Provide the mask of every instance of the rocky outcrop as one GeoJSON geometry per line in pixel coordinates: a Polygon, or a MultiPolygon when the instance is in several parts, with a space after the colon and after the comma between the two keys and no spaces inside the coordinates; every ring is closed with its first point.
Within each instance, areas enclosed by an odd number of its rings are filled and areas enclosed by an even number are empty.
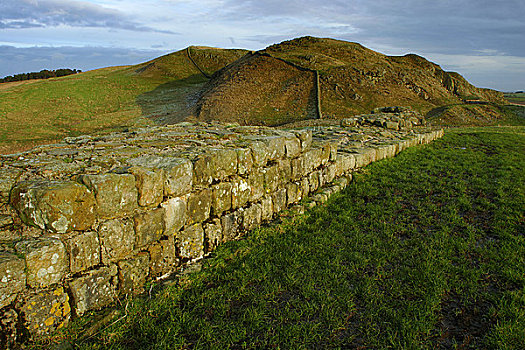
{"type": "Polygon", "coordinates": [[[147,281],[176,271],[183,265],[202,257],[221,243],[236,239],[286,208],[293,208],[297,212],[321,202],[348,184],[354,171],[374,161],[393,156],[408,147],[429,142],[442,135],[442,131],[416,126],[384,129],[365,122],[360,127],[346,126],[314,127],[286,130],[223,124],[184,124],[147,128],[99,136],[84,136],[64,139],[63,143],[38,147],[28,152],[0,157],[0,285],[1,345],[7,348],[20,338],[20,329],[34,337],[45,335],[67,325],[70,318],[108,305],[121,298],[142,292],[147,281]]]}

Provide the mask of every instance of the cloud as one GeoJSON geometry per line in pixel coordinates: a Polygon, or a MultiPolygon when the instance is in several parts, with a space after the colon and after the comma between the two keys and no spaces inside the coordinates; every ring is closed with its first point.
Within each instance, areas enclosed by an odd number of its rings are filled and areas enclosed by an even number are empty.
{"type": "Polygon", "coordinates": [[[497,54],[479,55],[465,55],[443,54],[430,54],[428,58],[441,65],[445,70],[458,72],[464,76],[467,80],[476,86],[493,88],[502,91],[510,91],[523,90],[525,86],[525,57],[510,56],[497,54]]]}
{"type": "MultiPolygon", "coordinates": [[[[217,0],[0,0],[0,43],[16,46],[68,46],[121,47],[149,49],[180,48],[191,45],[204,45],[222,47],[238,47],[256,50],[277,42],[308,35],[358,42],[374,50],[391,55],[414,53],[429,58],[451,70],[457,70],[468,78],[475,77],[476,84],[504,89],[504,79],[518,85],[518,79],[524,80],[523,69],[525,21],[525,2],[521,0],[439,0],[435,1],[403,0],[217,0]],[[501,80],[496,76],[499,69],[501,73],[501,80]],[[518,59],[512,62],[505,57],[518,59]],[[484,74],[491,79],[483,79],[484,74]]],[[[112,53],[110,64],[121,64],[112,53]]]]}
{"type": "Polygon", "coordinates": [[[0,4],[0,29],[14,29],[55,27],[63,25],[74,27],[92,27],[121,29],[133,31],[137,31],[156,32],[170,34],[176,34],[175,32],[157,29],[144,25],[132,20],[120,11],[84,1],[62,0],[3,0],[0,4]]]}
{"type": "MultiPolygon", "coordinates": [[[[471,53],[482,48],[503,52],[510,55],[525,56],[525,45],[522,44],[525,31],[525,3],[521,0],[492,1],[486,0],[441,0],[437,1],[405,0],[336,0],[328,2],[324,0],[292,0],[288,1],[274,0],[225,0],[221,8],[214,11],[217,18],[238,23],[271,21],[280,28],[288,28],[292,33],[298,26],[316,32],[322,31],[325,35],[352,41],[407,48],[413,50],[426,50],[432,47],[433,51],[471,53]]],[[[273,33],[253,33],[254,38],[266,35],[272,37],[273,33]]],[[[268,27],[260,26],[264,30],[268,31],[268,27]]]]}
{"type": "Polygon", "coordinates": [[[11,46],[4,45],[0,47],[0,77],[26,72],[39,71],[43,69],[54,69],[63,68],[80,69],[84,71],[111,66],[122,65],[130,65],[144,62],[167,53],[165,50],[142,50],[115,48],[91,47],[38,47],[18,48],[11,46]]]}

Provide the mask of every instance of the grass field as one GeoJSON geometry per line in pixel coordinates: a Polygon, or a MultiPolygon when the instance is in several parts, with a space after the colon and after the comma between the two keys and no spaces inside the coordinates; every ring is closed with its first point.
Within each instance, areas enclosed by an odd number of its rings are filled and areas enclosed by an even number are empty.
{"type": "Polygon", "coordinates": [[[167,82],[167,79],[157,78],[147,79],[134,75],[125,67],[113,67],[60,78],[32,81],[23,84],[6,83],[0,94],[0,147],[10,151],[26,148],[34,144],[47,142],[71,136],[133,124],[142,114],[141,108],[135,101],[136,97],[142,93],[153,90],[158,86],[167,82]]]}
{"type": "Polygon", "coordinates": [[[124,303],[113,315],[114,319],[95,332],[87,331],[94,316],[77,320],[67,333],[55,337],[80,349],[294,349],[335,348],[378,349],[525,349],[525,127],[492,127],[448,130],[444,138],[427,146],[410,149],[391,159],[372,164],[344,191],[300,217],[283,217],[282,221],[253,231],[242,241],[230,242],[219,247],[210,259],[204,261],[202,271],[182,276],[176,284],[159,290],[153,297],[136,298],[124,303]]]}
{"type": "Polygon", "coordinates": [[[504,98],[511,103],[515,104],[524,105],[525,107],[525,93],[523,92],[518,92],[514,93],[505,93],[504,98]]]}
{"type": "MultiPolygon", "coordinates": [[[[187,116],[185,108],[193,94],[200,89],[207,80],[187,57],[186,51],[183,50],[157,58],[151,61],[134,66],[110,67],[58,78],[0,84],[0,154],[12,153],[26,150],[36,145],[59,141],[68,136],[112,131],[134,126],[152,125],[157,123],[176,122],[179,115],[187,116]],[[164,119],[169,115],[170,120],[164,119]]],[[[211,74],[244,54],[244,50],[224,50],[209,48],[193,48],[195,60],[211,74]]]]}

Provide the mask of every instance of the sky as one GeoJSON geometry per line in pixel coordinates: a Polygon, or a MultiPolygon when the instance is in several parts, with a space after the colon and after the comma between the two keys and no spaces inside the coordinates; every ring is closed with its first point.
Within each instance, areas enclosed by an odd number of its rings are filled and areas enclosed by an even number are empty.
{"type": "Polygon", "coordinates": [[[109,66],[137,64],[191,45],[202,45],[226,48],[262,49],[272,44],[306,35],[358,42],[373,50],[390,55],[418,54],[440,65],[447,71],[457,71],[475,85],[505,91],[525,90],[525,0],[276,0],[0,0],[0,77],[13,74],[48,69],[66,68],[88,70],[109,66]]]}

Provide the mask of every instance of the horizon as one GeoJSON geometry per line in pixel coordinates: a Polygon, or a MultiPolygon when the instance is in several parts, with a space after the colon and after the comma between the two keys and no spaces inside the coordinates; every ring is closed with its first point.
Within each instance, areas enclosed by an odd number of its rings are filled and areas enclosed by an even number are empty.
{"type": "Polygon", "coordinates": [[[378,0],[372,3],[361,0],[323,2],[315,0],[279,2],[274,0],[251,1],[229,0],[154,0],[148,1],[94,0],[4,0],[0,7],[0,77],[49,69],[68,68],[86,71],[105,67],[138,64],[192,45],[259,50],[273,44],[303,36],[325,37],[359,43],[372,50],[392,56],[414,53],[441,66],[444,70],[458,72],[475,86],[503,91],[516,91],[525,89],[525,22],[521,21],[525,14],[525,3],[515,0],[505,0],[500,2],[465,0],[459,2],[443,1],[436,3],[423,3],[417,0],[401,1],[378,0]]]}

